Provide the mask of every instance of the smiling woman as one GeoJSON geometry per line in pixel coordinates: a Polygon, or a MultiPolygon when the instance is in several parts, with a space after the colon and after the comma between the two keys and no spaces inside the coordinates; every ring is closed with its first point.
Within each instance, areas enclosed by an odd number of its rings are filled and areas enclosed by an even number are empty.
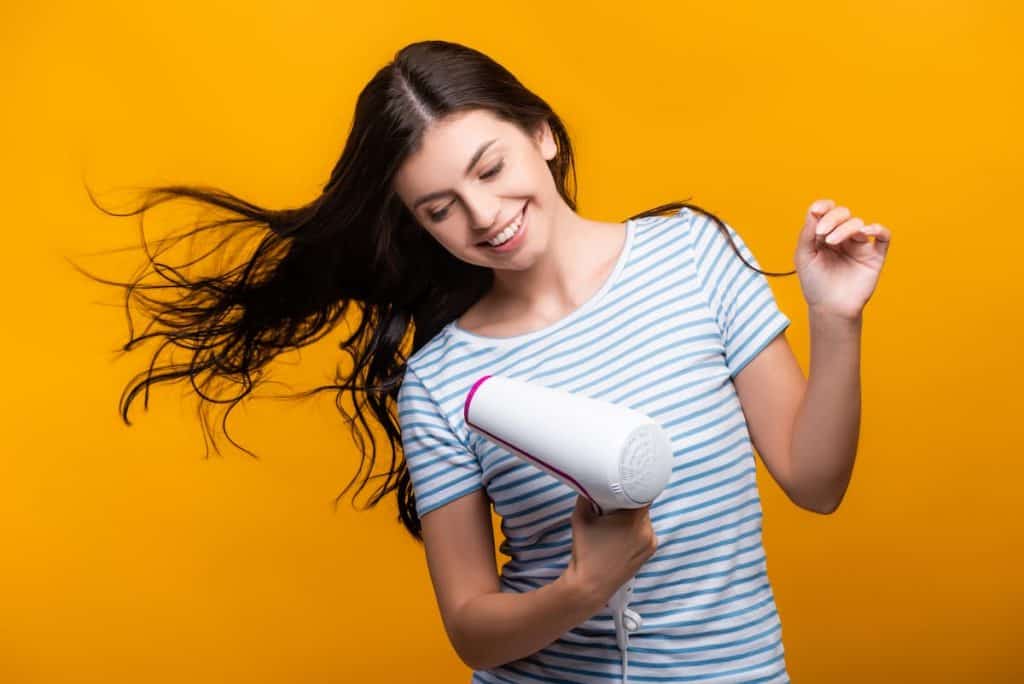
{"type": "Polygon", "coordinates": [[[548,162],[557,152],[551,127],[543,122],[530,134],[487,110],[471,109],[454,113],[427,126],[418,149],[404,161],[394,179],[395,191],[428,232],[457,258],[488,267],[494,255],[510,253],[522,240],[498,247],[490,244],[515,235],[509,228],[520,227],[524,209],[532,205],[534,214],[545,207],[567,206],[559,196],[548,162]],[[446,187],[434,190],[444,179],[451,179],[446,187]]]}
{"type": "Polygon", "coordinates": [[[281,353],[313,343],[336,328],[353,304],[362,311],[357,329],[341,343],[354,360],[350,376],[295,396],[332,390],[361,450],[361,461],[343,496],[371,462],[353,497],[365,488],[376,460],[376,440],[367,454],[357,422],[367,427],[366,405],[389,442],[391,466],[368,505],[395,491],[401,523],[423,542],[446,628],[477,682],[542,681],[606,682],[620,671],[603,589],[638,569],[621,549],[650,544],[651,519],[671,548],[642,588],[656,615],[637,636],[645,645],[632,666],[649,675],[723,683],[739,676],[787,682],[778,621],[764,571],[757,501],[743,420],[728,378],[788,322],[777,309],[751,252],[722,221],[692,204],[671,201],[612,224],[577,214],[573,149],[560,117],[496,61],[464,45],[436,40],[409,44],[375,73],[358,96],[350,135],[320,195],[301,207],[274,210],[209,187],[154,187],[133,216],[171,199],[192,199],[232,215],[190,228],[187,235],[220,229],[228,235],[213,242],[218,259],[232,238],[255,237],[255,248],[236,266],[193,278],[147,250],[157,282],[116,283],[154,315],[144,334],[127,340],[126,351],[147,337],[165,338],[148,369],[134,378],[121,399],[124,421],[132,401],[156,382],[188,380],[203,401],[203,428],[209,406],[235,406],[259,384],[265,367],[281,353]],[[705,501],[683,486],[650,518],[604,530],[602,521],[572,522],[573,498],[540,475],[513,468],[505,453],[478,451],[459,424],[453,401],[461,383],[484,364],[495,372],[510,371],[581,391],[599,387],[615,401],[639,403],[644,388],[688,378],[692,381],[657,394],[697,402],[646,406],[654,416],[670,410],[682,440],[700,450],[717,434],[722,446],[680,465],[705,501]],[[505,547],[516,555],[498,578],[489,545],[491,504],[507,515],[505,547]],[[191,355],[187,363],[158,365],[160,353],[177,348],[191,355]],[[468,327],[500,323],[506,338],[475,336],[468,327]],[[356,415],[345,413],[345,392],[351,393],[356,415]],[[704,419],[718,432],[699,438],[704,419]]]}

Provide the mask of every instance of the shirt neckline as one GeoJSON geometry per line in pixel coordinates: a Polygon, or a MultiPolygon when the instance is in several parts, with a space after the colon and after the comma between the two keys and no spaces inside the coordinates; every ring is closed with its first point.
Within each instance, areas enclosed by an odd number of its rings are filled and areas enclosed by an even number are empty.
{"type": "Polygon", "coordinates": [[[501,346],[525,342],[534,338],[548,334],[571,323],[598,304],[615,283],[624,267],[632,248],[635,230],[635,219],[627,219],[625,227],[626,237],[625,242],[612,271],[600,288],[585,302],[576,309],[557,321],[539,329],[513,336],[499,337],[480,335],[464,329],[457,325],[457,320],[452,320],[446,327],[454,337],[472,342],[493,346],[501,346]]]}

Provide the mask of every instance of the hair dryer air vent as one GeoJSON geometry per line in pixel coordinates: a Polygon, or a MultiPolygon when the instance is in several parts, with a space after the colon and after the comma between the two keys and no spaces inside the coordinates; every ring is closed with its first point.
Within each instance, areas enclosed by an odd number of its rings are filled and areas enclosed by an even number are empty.
{"type": "Polygon", "coordinates": [[[619,470],[621,485],[624,493],[633,501],[641,505],[651,502],[662,490],[665,484],[662,470],[658,467],[654,457],[656,441],[661,430],[657,425],[649,424],[636,427],[627,439],[622,454],[619,470]]]}

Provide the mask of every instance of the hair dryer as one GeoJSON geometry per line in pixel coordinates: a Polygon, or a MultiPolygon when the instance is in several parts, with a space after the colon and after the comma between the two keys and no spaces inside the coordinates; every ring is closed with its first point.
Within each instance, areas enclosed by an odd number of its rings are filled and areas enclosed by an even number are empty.
{"type": "MultiPolygon", "coordinates": [[[[663,491],[672,473],[673,453],[670,439],[658,423],[642,412],[620,405],[503,376],[487,375],[476,380],[464,400],[464,416],[468,428],[560,479],[588,500],[598,515],[622,508],[637,508],[649,504],[663,491]]],[[[626,682],[628,633],[639,629],[641,617],[627,607],[634,581],[632,577],[608,602],[614,616],[617,644],[623,656],[623,681],[626,682]]]]}

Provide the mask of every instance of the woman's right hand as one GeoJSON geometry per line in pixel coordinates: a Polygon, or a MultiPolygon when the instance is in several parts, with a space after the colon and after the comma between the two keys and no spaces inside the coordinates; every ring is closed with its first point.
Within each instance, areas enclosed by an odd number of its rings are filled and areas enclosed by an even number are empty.
{"type": "Polygon", "coordinates": [[[639,570],[642,565],[655,553],[658,543],[649,515],[649,504],[635,509],[621,509],[601,515],[595,514],[590,501],[579,495],[571,518],[572,532],[572,556],[566,571],[567,579],[603,603],[608,599],[639,570]]]}

